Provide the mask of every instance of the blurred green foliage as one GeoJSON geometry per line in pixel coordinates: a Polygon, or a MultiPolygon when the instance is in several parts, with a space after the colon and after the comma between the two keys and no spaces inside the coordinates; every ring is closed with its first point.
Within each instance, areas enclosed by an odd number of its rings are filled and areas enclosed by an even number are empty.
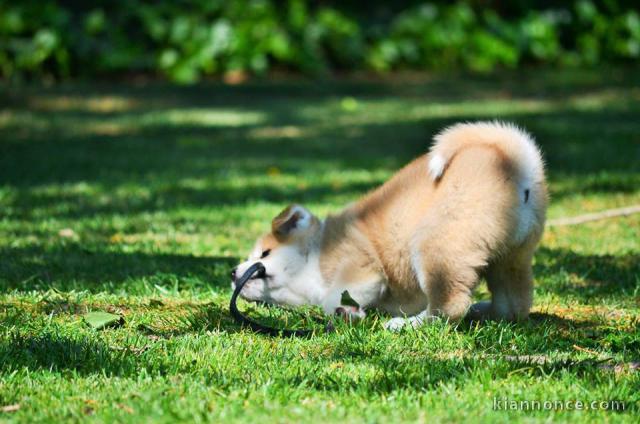
{"type": "Polygon", "coordinates": [[[371,70],[383,72],[399,69],[425,69],[446,70],[456,68],[478,71],[517,67],[523,64],[546,64],[556,66],[579,66],[639,60],[640,54],[640,14],[634,1],[616,0],[537,1],[523,0],[504,2],[485,0],[420,2],[416,1],[383,2],[281,0],[183,0],[167,2],[134,0],[92,1],[0,0],[0,75],[6,78],[40,77],[46,75],[61,78],[72,76],[90,77],[126,73],[158,73],[180,82],[192,82],[203,76],[237,72],[261,74],[275,68],[312,74],[336,70],[371,70]]]}

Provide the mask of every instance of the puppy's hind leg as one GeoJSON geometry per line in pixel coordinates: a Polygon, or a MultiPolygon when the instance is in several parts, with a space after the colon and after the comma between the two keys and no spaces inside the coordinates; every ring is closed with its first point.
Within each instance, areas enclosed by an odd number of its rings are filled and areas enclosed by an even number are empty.
{"type": "Polygon", "coordinates": [[[492,296],[490,305],[485,302],[473,306],[469,315],[470,319],[501,319],[513,321],[527,318],[532,304],[533,294],[532,249],[519,248],[519,249],[489,265],[486,275],[489,290],[492,296]]]}

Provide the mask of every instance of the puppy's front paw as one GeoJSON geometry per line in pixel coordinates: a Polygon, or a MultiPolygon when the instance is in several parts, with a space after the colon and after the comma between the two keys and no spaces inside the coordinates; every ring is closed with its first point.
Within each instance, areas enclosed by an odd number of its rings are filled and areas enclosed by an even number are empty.
{"type": "Polygon", "coordinates": [[[383,325],[385,329],[390,331],[397,332],[401,330],[406,326],[409,324],[409,320],[405,318],[400,317],[396,317],[391,319],[384,323],[384,325],[383,325]]]}
{"type": "Polygon", "coordinates": [[[358,307],[346,306],[343,305],[336,308],[335,310],[335,314],[341,317],[346,321],[352,322],[363,318],[367,315],[364,310],[358,307]]]}

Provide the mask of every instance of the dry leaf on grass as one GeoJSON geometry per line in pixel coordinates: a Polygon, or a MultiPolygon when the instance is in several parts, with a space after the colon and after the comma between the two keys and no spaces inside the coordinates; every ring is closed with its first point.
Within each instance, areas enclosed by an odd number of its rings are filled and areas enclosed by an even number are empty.
{"type": "Polygon", "coordinates": [[[15,412],[19,410],[21,406],[20,404],[10,404],[12,405],[7,405],[0,408],[0,411],[6,413],[15,412]]]}
{"type": "Polygon", "coordinates": [[[59,236],[63,238],[72,238],[76,237],[76,234],[74,230],[70,228],[63,228],[65,229],[61,229],[58,233],[59,236]]]}
{"type": "Polygon", "coordinates": [[[115,405],[117,408],[122,410],[125,412],[130,414],[134,412],[134,410],[130,407],[124,404],[120,403],[119,403],[115,405]]]}

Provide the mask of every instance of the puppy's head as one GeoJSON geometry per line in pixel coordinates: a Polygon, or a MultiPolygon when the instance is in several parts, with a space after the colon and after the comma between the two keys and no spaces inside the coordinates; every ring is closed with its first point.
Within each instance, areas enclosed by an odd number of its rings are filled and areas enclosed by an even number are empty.
{"type": "Polygon", "coordinates": [[[257,240],[247,260],[232,271],[232,287],[235,288],[235,281],[242,276],[250,266],[259,261],[265,266],[266,271],[264,276],[258,276],[247,282],[241,293],[241,297],[250,300],[279,304],[298,305],[311,303],[313,287],[309,287],[318,276],[309,275],[312,268],[319,272],[310,262],[317,259],[321,234],[321,222],[305,208],[298,205],[290,205],[273,219],[271,231],[257,240]]]}

